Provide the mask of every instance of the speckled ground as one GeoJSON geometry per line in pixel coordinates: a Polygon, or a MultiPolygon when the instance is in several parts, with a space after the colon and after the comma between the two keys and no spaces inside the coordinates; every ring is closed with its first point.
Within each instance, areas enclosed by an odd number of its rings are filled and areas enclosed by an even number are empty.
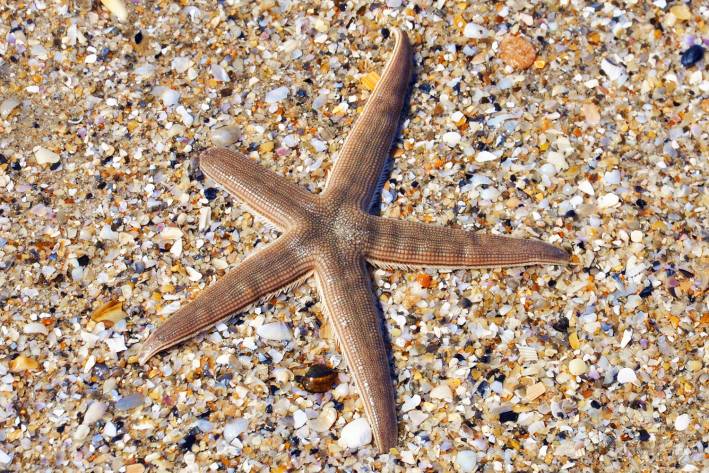
{"type": "Polygon", "coordinates": [[[702,53],[709,40],[709,9],[701,2],[463,2],[310,2],[166,1],[9,0],[0,9],[0,468],[12,471],[523,471],[700,471],[707,466],[707,380],[708,146],[709,79],[702,53]],[[193,159],[215,141],[249,153],[260,162],[318,193],[348,130],[390,52],[389,27],[406,29],[416,48],[416,76],[391,175],[382,192],[383,215],[542,239],[574,251],[577,267],[413,273],[377,270],[373,274],[391,336],[399,405],[400,445],[388,455],[376,456],[372,445],[350,450],[340,440],[341,429],[363,413],[311,282],[138,366],[135,355],[140,343],[162,319],[276,234],[200,174],[193,159]],[[339,386],[323,395],[304,391],[296,377],[317,361],[339,370],[339,386]],[[256,334],[259,325],[285,321],[293,340],[271,341],[256,334]]]}

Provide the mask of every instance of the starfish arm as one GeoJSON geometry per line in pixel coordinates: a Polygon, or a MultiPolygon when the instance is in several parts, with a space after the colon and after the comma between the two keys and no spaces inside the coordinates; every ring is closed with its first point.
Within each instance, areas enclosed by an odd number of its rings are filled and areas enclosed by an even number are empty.
{"type": "Polygon", "coordinates": [[[247,306],[264,298],[306,277],[313,270],[309,260],[301,257],[294,248],[295,238],[291,235],[284,235],[274,243],[257,252],[245,260],[217,282],[202,292],[197,299],[180,309],[151,334],[141,347],[139,360],[142,365],[155,354],[189,338],[221,321],[247,306]]]}
{"type": "Polygon", "coordinates": [[[243,201],[246,205],[281,229],[289,228],[302,220],[309,205],[313,206],[316,198],[306,190],[284,177],[275,173],[240,153],[224,148],[211,148],[203,153],[200,157],[200,167],[205,174],[224,187],[233,195],[243,201]]]}
{"type": "Polygon", "coordinates": [[[390,152],[392,143],[398,132],[399,120],[410,80],[412,65],[412,51],[407,35],[399,30],[393,30],[396,41],[394,49],[376,86],[368,100],[363,111],[346,139],[328,179],[325,195],[333,197],[335,201],[351,203],[366,211],[369,208],[387,157],[390,152]]]}
{"type": "Polygon", "coordinates": [[[536,240],[522,239],[470,232],[457,228],[441,227],[419,223],[370,216],[371,239],[366,250],[367,258],[373,265],[381,267],[425,267],[448,268],[504,267],[540,264],[570,264],[570,258],[568,253],[552,245],[536,240]]]}
{"type": "Polygon", "coordinates": [[[324,267],[317,267],[315,273],[326,314],[334,329],[338,343],[342,350],[364,406],[365,413],[373,432],[375,443],[380,452],[384,453],[396,445],[398,435],[395,400],[389,364],[382,331],[382,322],[374,301],[369,275],[364,260],[360,257],[348,257],[329,263],[324,267]]]}

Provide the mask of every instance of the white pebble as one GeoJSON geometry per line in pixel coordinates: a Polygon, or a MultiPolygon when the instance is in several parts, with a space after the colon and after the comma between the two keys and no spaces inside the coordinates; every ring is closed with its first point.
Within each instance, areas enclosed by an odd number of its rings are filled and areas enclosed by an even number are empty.
{"type": "Polygon", "coordinates": [[[275,322],[273,323],[265,324],[258,327],[256,331],[259,336],[263,338],[268,340],[283,341],[292,339],[291,331],[287,325],[281,322],[275,322]]]}
{"type": "Polygon", "coordinates": [[[166,88],[160,95],[160,97],[164,105],[164,106],[168,107],[177,104],[180,98],[180,93],[172,89],[166,88]]]}
{"type": "Polygon", "coordinates": [[[293,413],[294,427],[296,430],[306,424],[307,420],[308,420],[307,415],[303,410],[299,409],[293,413]]]}
{"type": "Polygon", "coordinates": [[[484,38],[487,34],[487,30],[484,28],[474,23],[467,23],[464,29],[463,34],[466,38],[479,39],[484,38]]]}
{"type": "Polygon", "coordinates": [[[635,230],[630,233],[630,238],[632,242],[639,243],[643,241],[643,232],[642,232],[638,230],[635,230]]]}
{"type": "Polygon", "coordinates": [[[179,228],[175,227],[166,227],[160,232],[159,237],[164,240],[175,240],[180,238],[183,236],[183,232],[179,228]]]}
{"type": "Polygon", "coordinates": [[[211,64],[210,71],[215,80],[222,82],[229,82],[229,77],[227,73],[223,67],[217,64],[211,64]]]}
{"type": "Polygon", "coordinates": [[[392,8],[397,8],[401,6],[402,4],[402,0],[386,0],[386,3],[387,7],[392,8]]]}
{"type": "Polygon", "coordinates": [[[181,73],[187,71],[192,64],[191,58],[184,56],[179,57],[172,58],[171,65],[172,69],[176,72],[181,73]]]}
{"type": "Polygon", "coordinates": [[[188,277],[191,281],[196,282],[202,279],[202,274],[193,268],[185,265],[185,269],[188,274],[188,277]]]}
{"type": "Polygon", "coordinates": [[[102,432],[102,435],[107,438],[112,438],[116,436],[117,434],[117,429],[115,425],[110,421],[108,421],[105,425],[105,426],[102,432]]]}
{"type": "Polygon", "coordinates": [[[237,126],[233,125],[231,126],[225,126],[218,128],[212,130],[210,134],[212,143],[217,146],[227,146],[234,143],[240,138],[241,134],[241,129],[237,126]]]}
{"type": "Polygon", "coordinates": [[[624,83],[627,78],[627,75],[624,67],[617,65],[612,63],[606,59],[603,59],[601,63],[601,68],[605,73],[608,78],[612,81],[616,81],[620,84],[624,83]]]}
{"type": "Polygon", "coordinates": [[[430,415],[420,410],[413,410],[408,413],[410,423],[416,428],[428,418],[430,415]]]}
{"type": "Polygon", "coordinates": [[[431,398],[445,400],[449,402],[453,401],[453,394],[451,389],[448,384],[444,382],[431,390],[430,394],[431,398]]]}
{"type": "Polygon", "coordinates": [[[12,461],[12,457],[2,450],[0,450],[0,464],[8,464],[12,461]]]}
{"type": "Polygon", "coordinates": [[[421,403],[421,399],[420,395],[416,394],[412,396],[407,398],[404,402],[401,409],[403,413],[405,413],[414,409],[421,403]]]}
{"type": "Polygon", "coordinates": [[[620,171],[616,169],[616,170],[609,171],[605,173],[604,172],[604,177],[603,179],[605,184],[608,185],[615,185],[619,184],[621,180],[621,176],[620,171]]]}
{"type": "Polygon", "coordinates": [[[629,343],[632,338],[633,333],[632,329],[625,329],[620,344],[620,348],[624,348],[629,343]]]}
{"type": "Polygon", "coordinates": [[[494,201],[499,197],[500,193],[497,189],[493,187],[488,187],[490,188],[483,189],[480,193],[480,198],[484,200],[490,201],[494,201]]]}
{"type": "Polygon", "coordinates": [[[619,198],[616,194],[608,193],[600,197],[597,202],[600,209],[607,208],[615,206],[619,203],[619,198]]]}
{"type": "Polygon", "coordinates": [[[637,381],[637,377],[634,370],[630,368],[623,368],[619,370],[617,377],[618,382],[622,384],[633,383],[637,381]]]}
{"type": "Polygon", "coordinates": [[[123,335],[115,336],[111,338],[107,338],[105,341],[108,347],[111,352],[116,353],[127,350],[127,348],[125,344],[125,340],[123,335]]]}
{"type": "Polygon", "coordinates": [[[579,358],[574,358],[569,364],[569,372],[575,376],[579,376],[587,372],[587,367],[584,361],[579,358]]]}
{"type": "Polygon", "coordinates": [[[316,152],[322,152],[326,150],[327,150],[327,143],[323,141],[313,138],[311,141],[311,143],[316,152]]]}
{"type": "Polygon", "coordinates": [[[84,415],[83,424],[88,426],[93,424],[102,418],[106,411],[107,407],[105,403],[98,401],[93,401],[88,407],[84,415]]]}
{"type": "Polygon", "coordinates": [[[265,97],[266,103],[270,104],[277,103],[283,100],[288,97],[289,93],[289,89],[285,86],[281,86],[268,92],[265,97]]]}
{"type": "Polygon", "coordinates": [[[35,154],[35,158],[38,164],[42,165],[43,164],[51,164],[59,162],[60,158],[58,154],[51,151],[43,147],[37,147],[34,152],[35,154]]]}
{"type": "Polygon", "coordinates": [[[4,118],[8,116],[21,102],[17,97],[12,96],[5,99],[0,105],[0,115],[4,118]]]}
{"type": "Polygon", "coordinates": [[[464,450],[458,452],[456,456],[456,464],[460,472],[469,473],[475,471],[477,464],[477,455],[475,451],[469,450],[464,450]]]}
{"type": "Polygon", "coordinates": [[[677,431],[682,431],[686,430],[689,426],[690,420],[691,420],[689,415],[687,414],[684,414],[680,415],[675,419],[674,426],[677,431]]]}
{"type": "Polygon", "coordinates": [[[152,64],[146,63],[140,65],[133,70],[133,73],[139,76],[146,77],[148,77],[154,74],[156,67],[152,64]]]}
{"type": "Polygon", "coordinates": [[[289,148],[291,148],[295,147],[299,143],[300,139],[298,135],[294,134],[289,134],[284,137],[283,141],[283,145],[289,148]]]}
{"type": "Polygon", "coordinates": [[[101,0],[101,2],[119,21],[124,22],[127,20],[128,14],[126,7],[123,0],[101,0]]]}
{"type": "Polygon", "coordinates": [[[454,147],[455,146],[459,143],[461,139],[461,135],[457,132],[451,131],[452,132],[447,132],[443,134],[442,139],[443,142],[450,147],[454,147]]]}
{"type": "Polygon", "coordinates": [[[592,196],[596,193],[595,192],[591,183],[587,180],[580,181],[578,186],[581,191],[588,195],[592,196]]]}
{"type": "Polygon", "coordinates": [[[372,433],[371,428],[368,422],[364,417],[360,417],[347,424],[341,431],[340,439],[348,449],[356,449],[368,444],[372,441],[372,433]]]}
{"type": "Polygon", "coordinates": [[[547,161],[554,165],[557,170],[563,170],[568,168],[568,164],[565,159],[564,155],[560,152],[550,151],[547,155],[547,161]]]}
{"type": "Polygon", "coordinates": [[[35,334],[39,333],[44,335],[48,335],[48,330],[42,323],[36,322],[30,322],[23,327],[23,333],[28,334],[35,334]]]}
{"type": "Polygon", "coordinates": [[[176,109],[177,114],[180,115],[182,122],[185,126],[190,127],[194,121],[193,117],[184,106],[180,105],[176,109]]]}
{"type": "Polygon", "coordinates": [[[317,418],[310,421],[309,424],[310,427],[313,431],[322,433],[328,431],[337,419],[337,411],[332,407],[325,407],[317,418]]]}
{"type": "Polygon", "coordinates": [[[118,232],[114,232],[110,227],[109,225],[105,224],[104,224],[101,231],[98,237],[102,240],[110,240],[117,241],[119,236],[118,232]]]}
{"type": "Polygon", "coordinates": [[[225,440],[229,443],[237,437],[248,429],[248,420],[241,418],[240,419],[236,419],[226,424],[223,433],[225,440]]]}
{"type": "Polygon", "coordinates": [[[495,160],[499,159],[498,158],[494,153],[487,151],[481,151],[476,157],[476,162],[487,162],[495,160]]]}

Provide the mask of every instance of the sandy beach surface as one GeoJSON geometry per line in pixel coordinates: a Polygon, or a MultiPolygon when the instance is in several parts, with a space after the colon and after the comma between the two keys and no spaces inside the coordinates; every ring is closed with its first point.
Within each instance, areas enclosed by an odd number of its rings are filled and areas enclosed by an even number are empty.
{"type": "Polygon", "coordinates": [[[709,77],[703,52],[709,43],[709,10],[703,2],[625,1],[608,2],[280,1],[8,0],[0,8],[0,470],[126,472],[216,471],[263,472],[409,471],[413,472],[700,471],[707,466],[708,276],[709,77]],[[381,215],[546,241],[572,252],[576,266],[453,271],[372,269],[373,284],[388,328],[399,412],[399,445],[385,455],[376,454],[358,397],[312,281],[247,310],[140,366],[136,356],[142,342],[161,322],[278,233],[199,171],[196,157],[214,144],[237,150],[316,193],[321,191],[344,139],[378,79],[393,46],[392,29],[406,31],[415,50],[415,77],[389,177],[382,190],[381,215]],[[322,394],[306,390],[300,377],[315,363],[335,369],[335,387],[322,394]]]}

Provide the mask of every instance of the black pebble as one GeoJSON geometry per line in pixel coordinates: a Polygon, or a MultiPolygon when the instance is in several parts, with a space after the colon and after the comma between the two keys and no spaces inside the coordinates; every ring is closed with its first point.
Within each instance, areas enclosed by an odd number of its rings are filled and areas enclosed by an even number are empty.
{"type": "Polygon", "coordinates": [[[569,322],[567,318],[562,316],[557,322],[552,323],[552,327],[556,330],[560,332],[565,332],[568,330],[569,326],[569,322]]]}
{"type": "Polygon", "coordinates": [[[53,163],[50,166],[50,170],[55,171],[53,170],[57,170],[61,165],[61,161],[53,163]]]}
{"type": "Polygon", "coordinates": [[[638,432],[639,438],[639,440],[644,442],[649,440],[650,438],[650,436],[648,432],[644,429],[640,429],[638,432]]]}
{"type": "Polygon", "coordinates": [[[7,159],[4,154],[1,154],[0,152],[0,164],[5,164],[7,163],[7,159]]]}
{"type": "Polygon", "coordinates": [[[466,309],[470,308],[472,306],[472,302],[467,298],[465,298],[465,297],[461,299],[461,306],[466,309]]]}
{"type": "Polygon", "coordinates": [[[204,194],[207,199],[211,201],[212,200],[214,200],[217,196],[217,192],[218,192],[216,188],[211,188],[211,187],[204,190],[204,194]]]}
{"type": "Polygon", "coordinates": [[[78,262],[80,266],[84,267],[88,265],[90,261],[90,259],[87,255],[83,255],[78,258],[77,259],[78,262]]]}
{"type": "Polygon", "coordinates": [[[602,406],[601,405],[598,401],[594,400],[591,401],[591,405],[594,409],[598,409],[602,406]]]}
{"type": "Polygon", "coordinates": [[[519,414],[515,412],[511,411],[506,411],[508,412],[504,412],[500,413],[499,418],[500,422],[516,422],[519,416],[519,414]]]}
{"type": "Polygon", "coordinates": [[[681,56],[681,63],[685,68],[689,68],[693,66],[700,61],[701,61],[704,56],[705,51],[702,45],[695,44],[683,52],[681,56]]]}
{"type": "Polygon", "coordinates": [[[142,32],[139,31],[139,32],[135,34],[134,39],[136,44],[140,44],[142,42],[143,38],[142,32]]]}
{"type": "Polygon", "coordinates": [[[20,162],[19,161],[15,161],[12,165],[12,169],[16,171],[18,171],[22,169],[22,166],[20,162]]]}
{"type": "Polygon", "coordinates": [[[196,436],[199,431],[196,427],[190,430],[189,432],[178,444],[180,448],[186,451],[190,451],[192,446],[196,443],[197,438],[196,436]]]}
{"type": "Polygon", "coordinates": [[[646,298],[650,296],[652,294],[653,290],[653,286],[651,284],[647,286],[646,286],[639,294],[641,298],[646,298]]]}
{"type": "Polygon", "coordinates": [[[386,28],[382,28],[381,31],[381,33],[384,39],[387,39],[390,35],[390,31],[386,28]]]}

